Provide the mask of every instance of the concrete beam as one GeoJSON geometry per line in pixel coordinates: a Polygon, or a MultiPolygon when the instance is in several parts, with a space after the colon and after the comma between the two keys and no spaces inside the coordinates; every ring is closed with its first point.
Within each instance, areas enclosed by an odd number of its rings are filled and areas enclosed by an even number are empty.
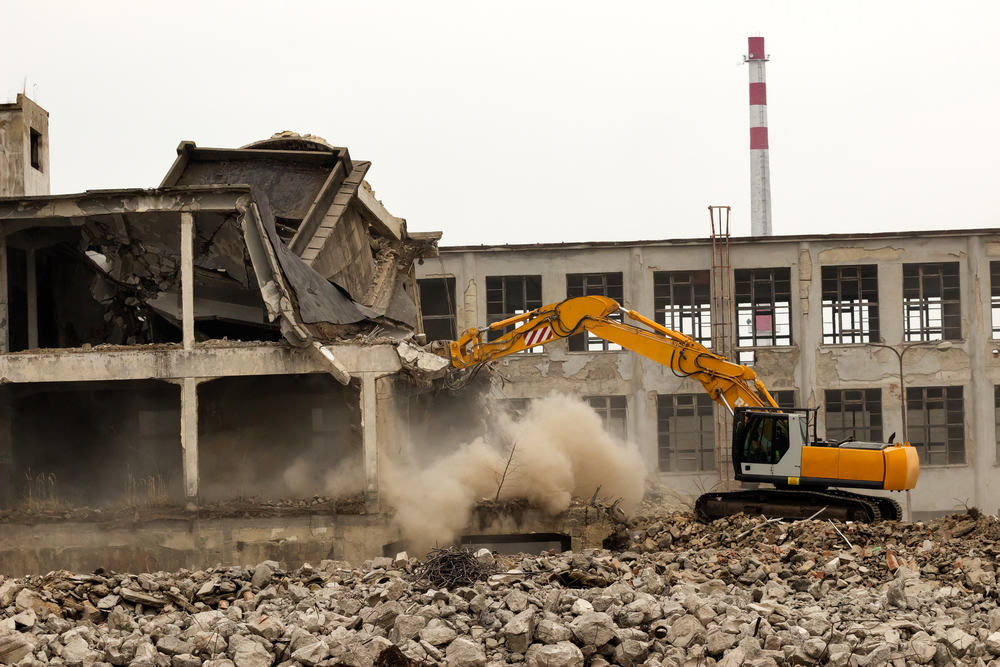
{"type": "Polygon", "coordinates": [[[357,201],[361,204],[363,213],[380,227],[380,231],[386,236],[398,240],[402,239],[405,222],[401,219],[390,214],[381,203],[368,188],[363,185],[357,189],[357,201]]]}
{"type": "MultiPolygon", "coordinates": [[[[186,378],[210,379],[215,377],[329,372],[308,350],[293,347],[285,343],[267,343],[223,347],[196,345],[194,350],[188,351],[177,348],[133,349],[124,347],[113,350],[89,349],[46,350],[31,354],[0,354],[0,381],[19,383],[88,381],[106,381],[144,379],[179,380],[186,378]]],[[[402,366],[393,345],[379,345],[368,347],[345,345],[328,345],[338,362],[353,376],[366,372],[389,374],[398,372],[402,366]]]]}
{"type": "Polygon", "coordinates": [[[94,190],[79,194],[0,200],[0,220],[5,221],[29,219],[52,221],[56,219],[81,219],[86,217],[149,212],[213,211],[220,212],[235,211],[243,198],[248,197],[252,193],[248,186],[188,186],[155,190],[133,189],[109,190],[94,190]]]}

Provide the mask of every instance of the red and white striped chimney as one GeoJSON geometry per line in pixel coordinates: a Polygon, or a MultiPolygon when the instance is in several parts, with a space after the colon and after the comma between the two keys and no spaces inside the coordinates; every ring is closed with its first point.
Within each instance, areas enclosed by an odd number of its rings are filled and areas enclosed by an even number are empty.
{"type": "Polygon", "coordinates": [[[751,236],[772,236],[770,187],[769,178],[768,135],[766,97],[765,63],[768,58],[764,51],[764,37],[749,37],[748,42],[748,55],[743,59],[749,66],[750,139],[751,175],[751,236]]]}

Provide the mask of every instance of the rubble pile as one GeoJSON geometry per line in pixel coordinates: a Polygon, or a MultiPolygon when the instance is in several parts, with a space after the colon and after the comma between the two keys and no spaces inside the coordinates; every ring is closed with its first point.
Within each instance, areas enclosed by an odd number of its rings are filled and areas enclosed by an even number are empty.
{"type": "Polygon", "coordinates": [[[922,524],[844,524],[819,520],[786,523],[743,515],[705,526],[684,513],[633,530],[640,535],[635,548],[624,552],[598,551],[513,557],[442,550],[431,554],[451,586],[434,587],[425,564],[411,558],[379,558],[354,568],[342,561],[327,561],[286,572],[270,561],[251,568],[219,567],[196,572],[75,575],[67,572],[0,581],[0,663],[22,665],[155,665],[161,667],[263,667],[267,665],[373,667],[525,665],[529,667],[638,667],[833,666],[1000,665],[1000,612],[997,608],[995,558],[1000,526],[994,517],[955,516],[922,524]],[[647,540],[664,541],[664,548],[646,550],[647,540]]]}

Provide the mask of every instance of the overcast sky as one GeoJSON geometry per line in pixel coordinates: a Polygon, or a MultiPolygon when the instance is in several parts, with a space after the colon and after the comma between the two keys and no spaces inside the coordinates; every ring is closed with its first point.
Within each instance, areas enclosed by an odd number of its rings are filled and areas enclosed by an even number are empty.
{"type": "Polygon", "coordinates": [[[1000,46],[1000,2],[527,2],[109,2],[33,2],[4,3],[0,68],[0,101],[12,101],[27,77],[27,93],[50,112],[52,193],[159,185],[183,139],[208,147],[236,147],[284,130],[315,134],[373,163],[367,177],[379,199],[413,231],[444,231],[443,245],[680,238],[709,236],[708,205],[731,205],[735,235],[749,234],[749,162],[747,36],[766,38],[772,211],[774,234],[824,233],[1000,227],[1000,46]]]}

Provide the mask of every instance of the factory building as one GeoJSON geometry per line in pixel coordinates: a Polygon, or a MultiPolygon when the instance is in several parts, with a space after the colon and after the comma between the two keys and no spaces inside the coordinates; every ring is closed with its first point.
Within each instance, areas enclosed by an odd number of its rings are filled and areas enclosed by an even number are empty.
{"type": "MultiPolygon", "coordinates": [[[[968,502],[994,514],[1000,507],[998,407],[1000,392],[1000,234],[995,230],[731,237],[716,222],[713,237],[656,241],[441,247],[440,256],[417,267],[424,327],[430,339],[446,339],[472,326],[483,326],[533,308],[583,294],[605,295],[744,364],[752,366],[780,405],[815,408],[819,437],[868,441],[909,440],[920,452],[921,474],[910,503],[914,520],[948,513],[968,502]]],[[[517,406],[556,390],[585,397],[613,432],[640,445],[649,470],[670,486],[693,495],[716,488],[733,488],[727,421],[697,381],[589,335],[559,340],[498,362],[505,395],[517,406]]],[[[905,506],[904,493],[894,497],[905,506]]]]}

